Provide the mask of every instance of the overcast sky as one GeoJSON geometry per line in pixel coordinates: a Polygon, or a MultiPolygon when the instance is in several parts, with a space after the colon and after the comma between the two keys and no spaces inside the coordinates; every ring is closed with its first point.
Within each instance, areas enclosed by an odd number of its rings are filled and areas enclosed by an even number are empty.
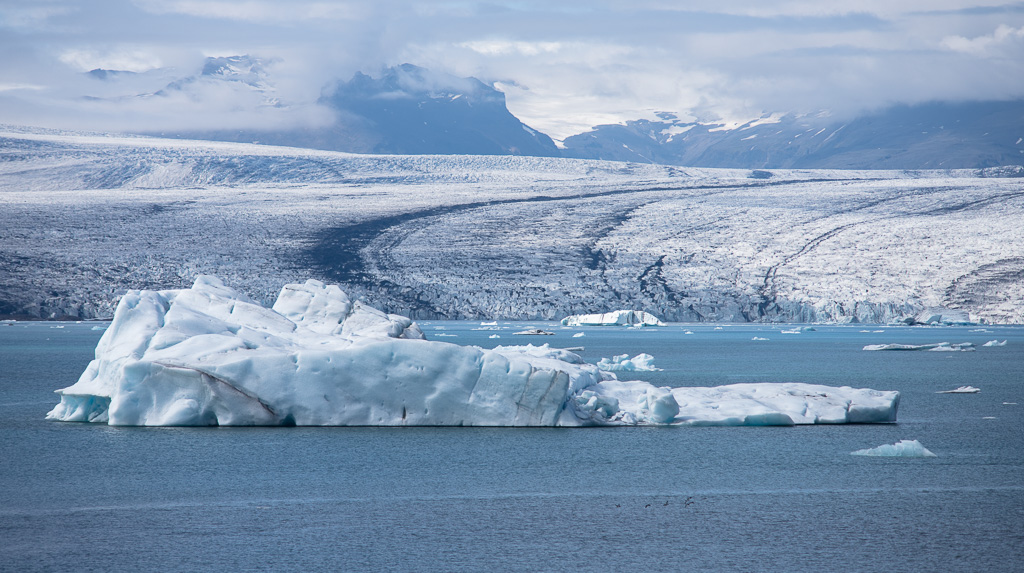
{"type": "Polygon", "coordinates": [[[240,0],[0,0],[0,123],[103,130],[166,129],[177,127],[278,127],[330,120],[315,104],[325,83],[362,71],[375,75],[383,67],[407,62],[460,76],[474,76],[505,91],[510,110],[526,123],[559,139],[599,124],[651,116],[654,111],[672,111],[684,117],[746,119],[771,111],[830,111],[840,115],[891,104],[938,100],[1024,98],[1024,2],[934,0],[770,1],[557,0],[410,2],[398,0],[359,2],[240,0]],[[123,97],[154,92],[174,79],[199,73],[205,57],[248,54],[267,60],[268,78],[281,105],[271,107],[263,98],[227,90],[194,91],[179,97],[123,97]],[[138,74],[104,82],[83,74],[94,68],[132,71],[138,74]]]}

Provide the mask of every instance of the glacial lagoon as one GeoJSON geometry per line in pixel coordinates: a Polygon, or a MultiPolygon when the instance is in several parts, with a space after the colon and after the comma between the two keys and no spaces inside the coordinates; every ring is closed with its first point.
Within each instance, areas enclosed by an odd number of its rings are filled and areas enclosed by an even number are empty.
{"type": "Polygon", "coordinates": [[[73,384],[92,357],[104,323],[0,323],[0,537],[0,570],[304,570],[308,571],[651,570],[819,570],[837,567],[852,571],[1016,571],[1024,556],[1024,328],[1000,326],[927,327],[671,324],[662,328],[564,327],[551,322],[421,322],[428,339],[487,347],[528,343],[580,348],[585,361],[648,353],[659,371],[619,372],[619,378],[645,380],[657,386],[711,386],[744,382],[796,382],[900,391],[901,401],[896,424],[776,427],[433,428],[129,428],[44,420],[58,399],[53,390],[73,384]],[[853,456],[852,452],[915,439],[936,457],[853,456]],[[884,344],[927,345],[972,342],[972,351],[868,352],[863,346],[884,344]],[[515,336],[532,326],[555,333],[551,336],[515,336]],[[939,394],[968,384],[981,390],[970,394],[939,394]],[[1006,346],[983,346],[994,339],[1006,346]]]}

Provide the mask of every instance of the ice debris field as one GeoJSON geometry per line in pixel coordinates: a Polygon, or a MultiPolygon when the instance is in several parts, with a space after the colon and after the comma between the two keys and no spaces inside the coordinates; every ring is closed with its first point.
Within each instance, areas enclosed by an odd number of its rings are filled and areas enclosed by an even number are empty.
{"type": "Polygon", "coordinates": [[[256,303],[212,276],[199,276],[190,289],[129,291],[118,304],[113,321],[98,342],[94,359],[74,385],[57,391],[61,400],[46,416],[52,420],[147,426],[247,425],[372,426],[426,425],[455,426],[720,425],[776,425],[895,422],[899,392],[793,383],[736,384],[717,387],[657,387],[642,381],[622,381],[566,350],[534,345],[498,347],[492,350],[425,339],[418,325],[406,317],[388,314],[350,299],[341,289],[315,280],[285,286],[271,309],[256,303]]]}

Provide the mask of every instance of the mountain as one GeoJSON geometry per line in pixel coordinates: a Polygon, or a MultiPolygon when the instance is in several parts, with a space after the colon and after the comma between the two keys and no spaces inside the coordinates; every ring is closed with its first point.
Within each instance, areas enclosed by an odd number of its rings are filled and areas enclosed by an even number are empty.
{"type": "Polygon", "coordinates": [[[503,93],[474,78],[461,78],[408,64],[386,69],[382,77],[376,79],[359,72],[348,82],[338,82],[324,90],[320,103],[339,112],[340,123],[352,130],[361,130],[373,139],[374,143],[369,151],[374,153],[508,155],[557,156],[559,152],[553,141],[547,136],[528,127],[508,111],[503,93]]]}
{"type": "MultiPolygon", "coordinates": [[[[676,113],[661,112],[653,119],[639,119],[613,125],[602,125],[565,139],[560,150],[550,137],[527,126],[507,109],[504,93],[475,78],[455,76],[408,64],[385,68],[378,78],[359,72],[347,81],[337,80],[323,87],[315,105],[331,112],[320,124],[284,128],[186,129],[148,134],[168,137],[271,144],[327,150],[377,154],[518,155],[612,160],[686,166],[755,169],[813,168],[876,169],[920,169],[981,168],[1024,164],[1024,100],[897,105],[851,118],[838,119],[825,112],[815,114],[773,113],[739,124],[681,119],[676,113]]],[[[312,107],[314,102],[287,102],[278,96],[268,62],[250,55],[208,58],[199,73],[166,81],[162,89],[131,96],[156,102],[184,98],[202,108],[203,102],[230,103],[232,110],[291,124],[290,112],[312,107]]],[[[97,69],[88,73],[91,77],[108,82],[125,82],[133,76],[128,72],[97,69]]]]}
{"type": "Polygon", "coordinates": [[[765,168],[927,169],[980,168],[1024,163],[1024,100],[1011,101],[950,103],[938,102],[910,106],[898,105],[843,121],[836,121],[826,114],[810,115],[782,114],[768,115],[738,126],[715,123],[682,122],[672,113],[659,113],[659,119],[629,121],[622,125],[603,125],[564,140],[564,152],[568,157],[648,162],[700,167],[765,168]]]}
{"type": "Polygon", "coordinates": [[[207,58],[200,73],[174,81],[152,95],[165,96],[178,92],[186,92],[201,97],[201,89],[217,86],[229,86],[236,89],[242,89],[261,96],[263,105],[278,106],[279,102],[274,93],[275,89],[267,74],[265,67],[266,62],[261,59],[247,55],[240,56],[220,57],[207,58]]]}
{"type": "MultiPolygon", "coordinates": [[[[325,87],[317,104],[333,111],[335,122],[313,127],[271,130],[192,130],[173,133],[161,132],[161,136],[170,137],[260,143],[359,153],[559,156],[560,152],[550,137],[528,127],[508,111],[503,93],[474,78],[462,78],[432,71],[409,64],[385,69],[380,79],[358,72],[350,81],[337,81],[325,87]]],[[[166,95],[174,91],[195,92],[197,86],[221,83],[240,85],[264,97],[261,105],[288,106],[276,98],[262,62],[248,56],[208,59],[201,74],[173,82],[155,95],[166,95]]]]}

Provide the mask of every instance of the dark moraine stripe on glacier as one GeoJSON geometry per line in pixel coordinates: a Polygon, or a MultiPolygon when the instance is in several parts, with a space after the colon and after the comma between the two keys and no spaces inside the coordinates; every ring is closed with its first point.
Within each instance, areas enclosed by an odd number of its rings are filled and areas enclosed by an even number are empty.
{"type": "MultiPolygon", "coordinates": [[[[394,284],[368,274],[362,250],[383,233],[394,232],[395,228],[422,219],[429,219],[480,208],[504,205],[569,201],[665,191],[709,191],[716,193],[751,187],[768,187],[793,184],[791,180],[776,181],[752,179],[748,184],[677,186],[657,186],[577,194],[557,197],[547,196],[474,202],[462,204],[437,207],[374,219],[337,227],[326,228],[313,237],[313,245],[300,254],[300,259],[329,282],[345,285],[356,285],[387,294],[391,301],[405,308],[425,311],[438,318],[456,318],[449,309],[435,308],[434,303],[424,298],[408,285],[394,284]]],[[[579,267],[594,270],[604,267],[604,253],[588,247],[580,252],[579,267]]],[[[625,215],[595,229],[592,245],[629,217],[625,215]]],[[[644,273],[651,287],[665,289],[663,282],[644,273]]],[[[837,180],[831,179],[811,179],[798,182],[804,184],[837,180]]],[[[685,293],[664,293],[671,299],[676,300],[678,295],[685,297],[685,293]]],[[[385,301],[378,301],[384,307],[391,306],[385,301]]],[[[660,270],[648,269],[654,274],[660,270]]]]}
{"type": "MultiPolygon", "coordinates": [[[[556,197],[546,196],[536,196],[528,198],[485,201],[438,207],[374,219],[353,224],[325,229],[315,236],[313,245],[302,254],[310,267],[320,271],[326,280],[343,284],[356,284],[376,287],[380,286],[365,271],[365,266],[360,251],[377,237],[394,227],[420,219],[432,218],[479,208],[516,204],[555,202],[664,191],[711,189],[723,191],[740,187],[736,185],[710,186],[686,187],[649,187],[598,192],[556,197]]],[[[594,265],[597,254],[590,254],[590,260],[581,261],[581,265],[594,265]]]]}

